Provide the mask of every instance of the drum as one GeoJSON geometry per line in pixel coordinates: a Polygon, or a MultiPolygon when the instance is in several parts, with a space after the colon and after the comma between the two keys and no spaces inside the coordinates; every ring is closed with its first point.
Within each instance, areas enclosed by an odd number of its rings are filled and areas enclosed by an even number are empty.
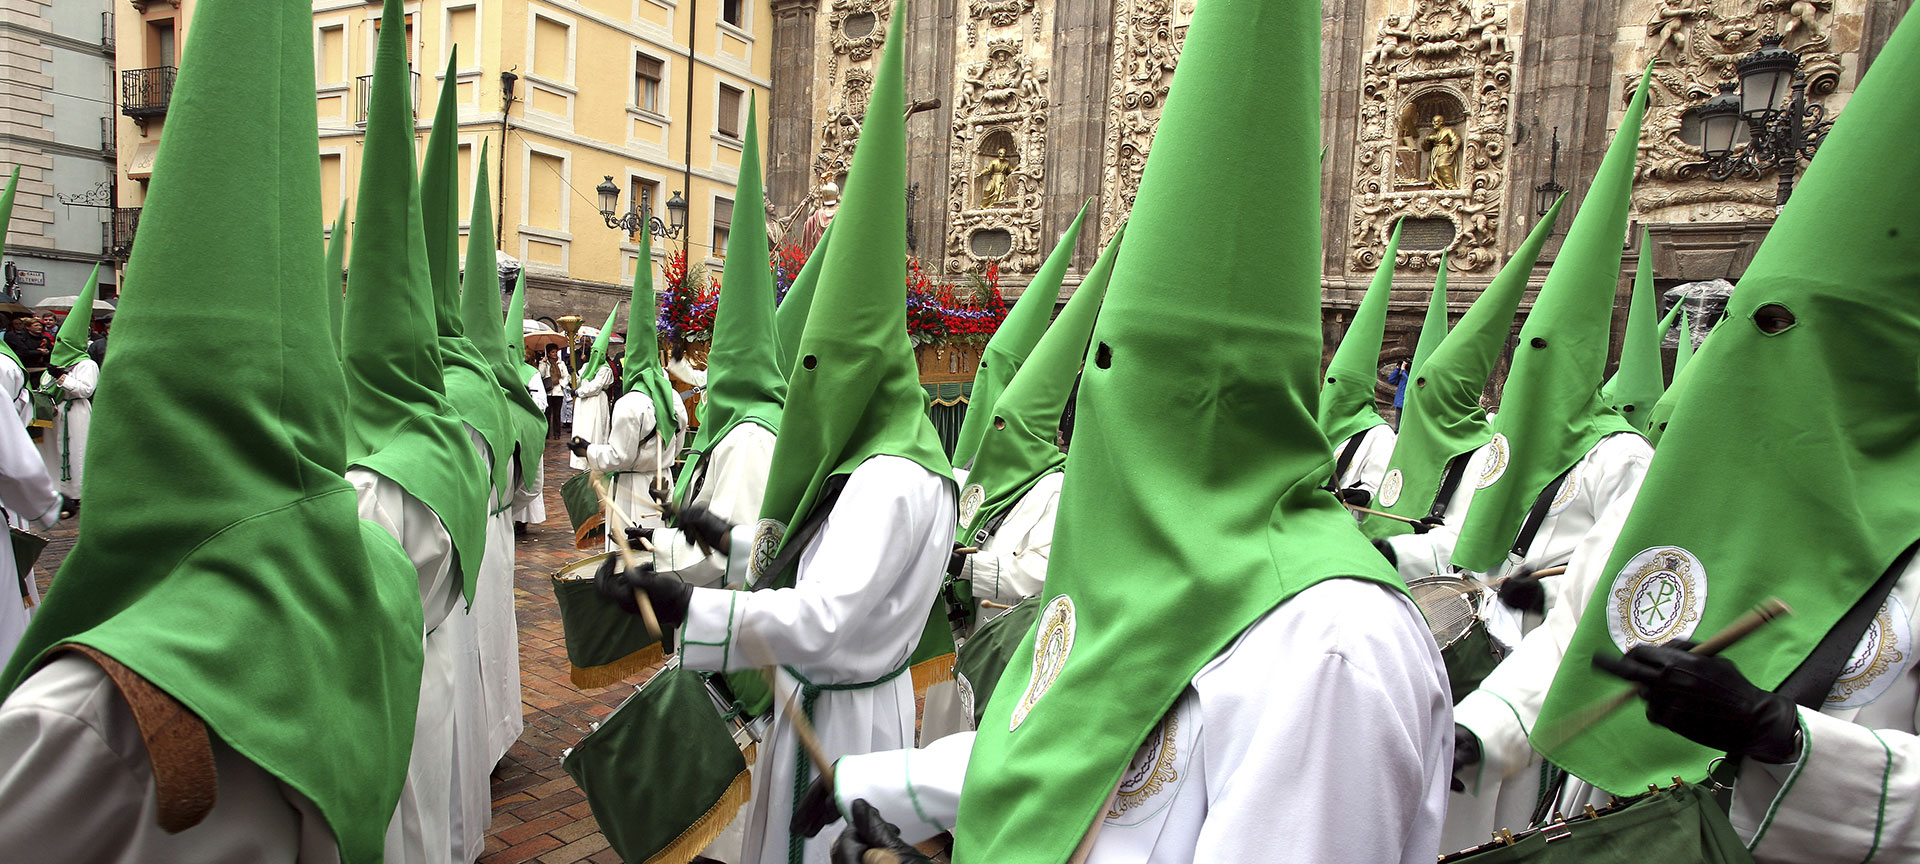
{"type": "Polygon", "coordinates": [[[1034,626],[1040,606],[1039,597],[1024,599],[1011,609],[980,626],[957,651],[954,672],[960,695],[962,710],[967,713],[973,726],[977,728],[994,690],[1017,649],[1034,626]]]}
{"type": "Polygon", "coordinates": [[[1479,615],[1482,589],[1477,583],[1451,576],[1431,576],[1410,582],[1407,589],[1419,608],[1440,648],[1449,676],[1453,698],[1456,704],[1481,683],[1506,656],[1510,650],[1491,637],[1479,615]]]}
{"type": "Polygon", "coordinates": [[[45,431],[52,428],[57,414],[57,404],[52,394],[39,390],[30,390],[29,394],[33,412],[33,419],[27,424],[31,439],[37,442],[43,439],[45,431]]]}
{"type": "Polygon", "coordinates": [[[1637,864],[1752,864],[1753,858],[1706,786],[1679,784],[1582,813],[1518,833],[1500,831],[1491,843],[1440,857],[1439,864],[1602,864],[1606,862],[1633,862],[1637,864]]]}
{"type": "MultiPolygon", "coordinates": [[[[615,553],[602,553],[568,564],[549,575],[560,611],[564,641],[570,665],[570,681],[582,690],[609,687],[660,664],[664,656],[664,647],[649,635],[640,616],[630,614],[602,599],[593,586],[593,576],[602,563],[615,553]]],[[[639,552],[643,560],[649,553],[639,552]]]]}
{"type": "Polygon", "coordinates": [[[739,716],[728,693],[707,676],[682,669],[675,658],[638,689],[563,757],[562,767],[579,785],[612,849],[626,862],[687,862],[713,843],[751,796],[750,769],[761,730],[739,716]]]}
{"type": "Polygon", "coordinates": [[[561,496],[575,535],[576,548],[584,550],[602,546],[605,529],[605,516],[597,494],[592,486],[589,473],[582,471],[567,480],[561,486],[561,496]]]}
{"type": "Polygon", "coordinates": [[[20,528],[10,528],[10,537],[18,576],[23,580],[29,579],[31,570],[44,549],[50,542],[50,537],[20,528]]]}

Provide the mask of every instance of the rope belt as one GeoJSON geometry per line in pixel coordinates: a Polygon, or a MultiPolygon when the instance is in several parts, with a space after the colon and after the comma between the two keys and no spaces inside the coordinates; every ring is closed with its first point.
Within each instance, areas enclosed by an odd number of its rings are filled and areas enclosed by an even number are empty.
{"type": "MultiPolygon", "coordinates": [[[[790,666],[781,667],[801,685],[801,710],[809,724],[813,724],[815,703],[822,693],[833,691],[854,691],[872,689],[896,679],[908,670],[908,664],[904,664],[876,680],[860,683],[836,684],[815,684],[790,666]]],[[[790,820],[812,779],[810,760],[804,748],[796,747],[795,779],[790,809],[790,820]]],[[[789,832],[788,857],[789,864],[802,864],[805,837],[789,832]]]]}

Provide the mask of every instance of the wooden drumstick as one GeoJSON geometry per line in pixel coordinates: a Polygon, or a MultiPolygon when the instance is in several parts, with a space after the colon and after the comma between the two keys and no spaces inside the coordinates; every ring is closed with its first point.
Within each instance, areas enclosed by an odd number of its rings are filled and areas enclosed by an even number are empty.
{"type": "MultiPolygon", "coordinates": [[[[624,568],[630,570],[639,567],[638,559],[627,542],[624,527],[632,524],[610,495],[599,472],[589,471],[589,480],[603,507],[608,510],[619,526],[608,526],[608,534],[615,544],[624,568]]],[[[662,630],[651,602],[645,591],[636,588],[633,592],[644,624],[650,636],[657,641],[662,639],[662,630]]]]}
{"type": "Polygon", "coordinates": [[[1406,517],[1350,503],[1343,500],[1341,504],[1351,511],[1384,518],[1408,524],[1422,524],[1421,520],[1406,517]]]}
{"type": "MultiPolygon", "coordinates": [[[[1689,653],[1707,656],[1717,655],[1773,620],[1792,614],[1792,608],[1777,597],[1770,597],[1705,641],[1694,646],[1689,653]]],[[[1555,750],[1627,704],[1642,692],[1638,686],[1633,686],[1585,710],[1567,722],[1554,736],[1540,735],[1541,742],[1535,749],[1540,752],[1555,750]]]]}

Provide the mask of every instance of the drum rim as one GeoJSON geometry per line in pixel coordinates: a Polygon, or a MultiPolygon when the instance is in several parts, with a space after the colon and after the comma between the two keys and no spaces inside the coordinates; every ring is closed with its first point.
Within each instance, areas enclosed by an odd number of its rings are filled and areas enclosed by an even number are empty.
{"type": "MultiPolygon", "coordinates": [[[[1410,598],[1415,587],[1445,583],[1454,583],[1465,589],[1459,593],[1468,603],[1472,612],[1472,622],[1457,635],[1443,643],[1432,632],[1432,626],[1429,622],[1430,635],[1434,635],[1440,650],[1444,651],[1455,646],[1464,640],[1476,630],[1485,631],[1486,623],[1480,616],[1481,598],[1479,589],[1474,587],[1474,583],[1460,576],[1435,574],[1406,582],[1410,598]]],[[[1427,621],[1424,611],[1420,610],[1419,603],[1415,601],[1416,611],[1421,611],[1423,622],[1427,621]]]]}

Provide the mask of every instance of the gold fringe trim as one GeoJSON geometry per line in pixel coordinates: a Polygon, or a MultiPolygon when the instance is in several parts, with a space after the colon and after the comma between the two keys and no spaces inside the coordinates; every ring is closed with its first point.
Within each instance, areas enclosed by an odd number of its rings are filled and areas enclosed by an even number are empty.
{"type": "Polygon", "coordinates": [[[603,532],[605,521],[604,513],[597,513],[585,520],[575,533],[575,549],[580,550],[591,550],[603,548],[603,541],[592,536],[597,529],[603,532]]]}
{"type": "Polygon", "coordinates": [[[714,842],[732,821],[737,813],[751,798],[750,768],[739,773],[716,803],[702,816],[659,852],[646,860],[645,864],[686,864],[714,842]]]}
{"type": "Polygon", "coordinates": [[[913,666],[910,670],[914,691],[917,698],[923,698],[930,687],[943,682],[950,682],[954,680],[955,654],[951,653],[927,660],[913,666]]]}
{"type": "Polygon", "coordinates": [[[577,689],[600,689],[616,685],[661,663],[664,656],[661,644],[656,642],[611,663],[589,667],[570,666],[570,681],[577,689]]]}

